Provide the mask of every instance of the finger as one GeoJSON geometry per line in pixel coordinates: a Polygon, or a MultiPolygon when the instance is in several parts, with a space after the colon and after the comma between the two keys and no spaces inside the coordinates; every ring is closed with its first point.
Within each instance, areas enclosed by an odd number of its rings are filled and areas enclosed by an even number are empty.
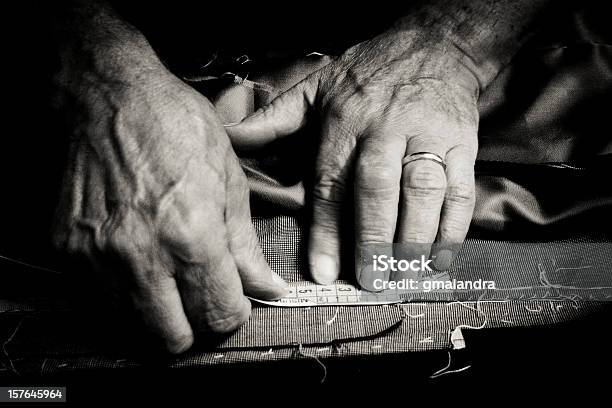
{"type": "Polygon", "coordinates": [[[265,104],[269,104],[273,99],[281,93],[285,92],[310,75],[329,64],[333,60],[330,56],[314,53],[292,61],[285,66],[256,78],[257,82],[262,82],[266,84],[274,84],[274,92],[261,92],[256,94],[258,98],[256,99],[257,106],[261,106],[265,104]]]}
{"type": "Polygon", "coordinates": [[[185,311],[194,332],[226,333],[236,329],[247,320],[250,314],[250,303],[244,295],[239,274],[227,240],[228,234],[224,221],[224,212],[218,209],[218,204],[209,200],[198,205],[180,209],[177,205],[166,216],[165,222],[164,241],[171,249],[174,262],[175,276],[185,311]]]}
{"type": "Polygon", "coordinates": [[[167,351],[174,354],[182,353],[191,347],[195,338],[190,324],[184,311],[182,302],[176,282],[173,278],[168,277],[157,282],[153,285],[144,286],[131,295],[135,310],[139,313],[146,327],[152,332],[154,336],[162,340],[167,351]]]}
{"type": "Polygon", "coordinates": [[[313,213],[309,243],[309,264],[312,276],[315,282],[322,284],[329,284],[338,278],[340,271],[340,229],[341,217],[340,208],[346,192],[346,185],[356,144],[337,115],[326,117],[322,126],[322,141],[315,167],[315,178],[313,196],[313,213]],[[345,143],[336,143],[342,139],[345,143]]]}
{"type": "Polygon", "coordinates": [[[449,268],[451,263],[464,240],[467,234],[471,221],[475,203],[475,187],[474,168],[476,149],[459,146],[450,150],[446,155],[447,165],[447,187],[441,217],[433,263],[438,270],[445,270],[449,268]]]}
{"type": "Polygon", "coordinates": [[[229,160],[227,192],[227,206],[226,215],[230,250],[235,260],[245,293],[251,296],[261,299],[276,299],[288,294],[288,287],[284,280],[270,269],[262,253],[259,241],[252,224],[251,220],[249,202],[249,192],[246,179],[234,155],[229,160]]]}
{"type": "Polygon", "coordinates": [[[192,326],[196,332],[228,333],[235,330],[248,320],[251,308],[250,303],[243,294],[243,290],[236,266],[228,248],[217,253],[207,255],[201,260],[194,260],[182,263],[177,272],[177,280],[184,305],[185,311],[192,326]]]}
{"type": "MultiPolygon", "coordinates": [[[[436,237],[446,186],[446,178],[444,168],[438,163],[427,160],[418,160],[404,165],[402,172],[402,197],[400,201],[400,215],[398,231],[398,239],[402,253],[400,258],[412,260],[424,260],[429,258],[431,246],[436,237]]],[[[436,145],[422,142],[420,138],[409,140],[406,156],[419,152],[432,152],[443,158],[446,152],[436,145]]],[[[395,279],[414,278],[416,270],[408,273],[398,272],[395,279]]]]}
{"type": "MultiPolygon", "coordinates": [[[[397,220],[400,189],[400,183],[402,171],[401,163],[406,147],[406,139],[403,135],[378,132],[365,137],[359,148],[360,153],[355,166],[355,227],[357,250],[361,254],[373,252],[377,255],[392,255],[392,246],[397,220]]],[[[357,280],[363,288],[374,291],[374,279],[389,280],[389,271],[375,271],[371,266],[371,262],[366,262],[364,266],[357,264],[357,280]]],[[[366,260],[372,259],[369,255],[366,260]]]]}
{"type": "Polygon", "coordinates": [[[313,105],[317,90],[317,73],[311,75],[274,99],[271,103],[253,113],[238,124],[225,125],[225,128],[235,148],[243,150],[255,149],[263,146],[281,137],[291,135],[303,127],[306,122],[308,110],[313,105]]]}
{"type": "Polygon", "coordinates": [[[193,331],[185,313],[179,292],[171,270],[171,264],[160,251],[156,251],[150,243],[147,234],[140,233],[134,229],[128,231],[123,228],[114,233],[109,241],[108,246],[110,253],[116,256],[127,271],[121,276],[127,283],[134,309],[139,315],[146,328],[152,333],[154,337],[161,340],[166,350],[172,353],[181,353],[192,346],[194,338],[193,331]]]}

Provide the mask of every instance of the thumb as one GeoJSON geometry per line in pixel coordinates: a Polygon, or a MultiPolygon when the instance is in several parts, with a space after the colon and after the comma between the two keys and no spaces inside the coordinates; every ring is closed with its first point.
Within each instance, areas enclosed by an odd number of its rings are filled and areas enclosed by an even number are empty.
{"type": "Polygon", "coordinates": [[[308,111],[314,103],[317,91],[318,77],[315,72],[274,99],[271,103],[256,111],[237,124],[225,125],[225,129],[231,140],[234,148],[242,150],[249,150],[262,147],[279,138],[293,134],[305,125],[308,111]]]}
{"type": "Polygon", "coordinates": [[[250,220],[242,220],[242,225],[235,225],[240,221],[235,218],[232,222],[228,223],[228,228],[230,235],[230,247],[239,272],[243,288],[245,294],[260,299],[278,299],[288,294],[288,288],[287,284],[278,274],[271,270],[264,257],[256,234],[250,220]]]}
{"type": "Polygon", "coordinates": [[[265,259],[257,236],[251,221],[249,202],[249,193],[246,178],[242,172],[237,159],[233,158],[228,174],[228,183],[226,217],[226,222],[229,246],[239,272],[245,294],[260,299],[275,299],[285,296],[288,292],[288,287],[281,277],[271,270],[265,259]]]}

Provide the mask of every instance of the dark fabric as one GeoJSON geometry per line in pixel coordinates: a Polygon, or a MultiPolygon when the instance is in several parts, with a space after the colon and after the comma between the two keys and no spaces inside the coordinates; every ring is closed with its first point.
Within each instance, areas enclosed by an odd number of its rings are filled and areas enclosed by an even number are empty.
{"type": "MultiPolygon", "coordinates": [[[[607,175],[612,169],[612,131],[606,114],[612,104],[612,31],[602,21],[597,7],[587,3],[584,7],[563,17],[553,25],[544,27],[540,33],[529,41],[514,59],[482,94],[479,100],[480,122],[477,176],[477,202],[473,226],[484,231],[505,232],[530,231],[529,227],[584,222],[588,216],[594,220],[589,227],[604,229],[610,227],[610,223],[601,224],[600,215],[608,213],[612,202],[612,183],[607,182],[607,175]]],[[[264,151],[243,158],[243,164],[251,183],[253,211],[260,214],[293,213],[304,206],[315,158],[317,134],[316,126],[269,147],[264,151]]],[[[244,85],[231,85],[212,96],[225,123],[236,122],[329,61],[329,58],[316,55],[297,59],[277,56],[274,63],[255,61],[249,77],[257,84],[264,84],[266,89],[252,89],[244,85]],[[279,67],[264,73],[256,71],[258,65],[279,67]]],[[[211,90],[210,85],[195,83],[204,93],[211,90]]],[[[210,70],[226,71],[227,67],[214,67],[210,70]]]]}

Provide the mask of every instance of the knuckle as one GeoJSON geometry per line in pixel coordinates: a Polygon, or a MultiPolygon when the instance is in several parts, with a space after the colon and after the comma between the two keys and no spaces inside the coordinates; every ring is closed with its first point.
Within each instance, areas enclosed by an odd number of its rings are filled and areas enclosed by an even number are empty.
{"type": "Polygon", "coordinates": [[[209,216],[205,210],[191,207],[187,207],[178,211],[174,211],[168,222],[165,223],[162,232],[164,240],[183,258],[188,261],[192,260],[197,257],[197,254],[201,253],[203,245],[212,240],[205,240],[207,233],[207,226],[211,220],[209,216]]]}
{"type": "Polygon", "coordinates": [[[372,190],[376,191],[387,190],[395,188],[399,188],[399,180],[401,176],[400,169],[396,168],[378,160],[375,161],[364,159],[357,162],[355,171],[359,182],[359,188],[363,190],[372,190]]]}
{"type": "Polygon", "coordinates": [[[206,217],[206,215],[202,208],[198,208],[197,206],[185,206],[180,213],[181,217],[179,223],[181,230],[183,236],[193,237],[201,228],[203,221],[206,217]]]}
{"type": "Polygon", "coordinates": [[[326,104],[327,113],[333,118],[341,121],[345,123],[349,123],[358,122],[358,119],[362,116],[363,110],[363,100],[358,96],[349,96],[347,97],[339,95],[332,96],[326,104]]]}
{"type": "Polygon", "coordinates": [[[84,257],[88,259],[93,257],[96,250],[96,242],[92,231],[84,230],[76,226],[72,226],[70,227],[64,227],[56,229],[52,232],[51,243],[56,250],[71,257],[84,257]]]}
{"type": "Polygon", "coordinates": [[[117,211],[110,214],[107,219],[101,222],[99,229],[96,235],[95,243],[99,250],[103,252],[116,254],[121,257],[128,256],[134,252],[147,246],[151,237],[151,232],[146,214],[126,208],[117,211]]]}
{"type": "Polygon", "coordinates": [[[250,316],[250,308],[245,308],[220,316],[216,316],[208,320],[207,325],[210,332],[217,334],[225,334],[230,333],[236,330],[248,320],[250,316]]]}
{"type": "Polygon", "coordinates": [[[313,191],[314,197],[320,200],[328,202],[337,202],[341,201],[342,197],[344,196],[345,188],[344,182],[339,178],[326,175],[323,175],[319,177],[314,186],[314,190],[313,191]]]}
{"type": "Polygon", "coordinates": [[[194,338],[192,333],[172,333],[164,337],[164,344],[165,348],[169,353],[174,354],[180,354],[188,350],[193,344],[194,338]]]}
{"type": "Polygon", "coordinates": [[[62,208],[54,223],[51,231],[50,240],[52,245],[57,251],[65,253],[69,255],[79,255],[90,252],[90,247],[91,229],[82,228],[79,224],[79,220],[75,217],[69,215],[62,208]]]}
{"type": "Polygon", "coordinates": [[[323,211],[319,211],[315,216],[311,229],[310,247],[316,246],[321,247],[334,248],[338,247],[339,223],[337,216],[337,211],[333,210],[327,210],[326,214],[319,214],[323,211]]]}
{"type": "Polygon", "coordinates": [[[360,245],[364,245],[374,243],[389,243],[392,239],[390,230],[385,230],[382,226],[380,227],[372,227],[367,230],[361,231],[360,238],[359,236],[360,245]]]}
{"type": "Polygon", "coordinates": [[[341,103],[337,98],[333,98],[326,104],[326,108],[329,115],[334,118],[339,119],[347,119],[350,114],[350,110],[347,103],[341,103]]]}
{"type": "Polygon", "coordinates": [[[74,255],[82,252],[83,246],[81,244],[84,240],[74,239],[76,232],[73,228],[62,228],[57,228],[52,232],[51,241],[52,245],[56,250],[64,252],[70,255],[74,255]]]}
{"type": "Polygon", "coordinates": [[[415,195],[419,196],[424,195],[437,195],[444,192],[446,189],[446,181],[444,173],[438,164],[428,165],[420,165],[416,164],[408,173],[403,182],[403,187],[409,190],[411,195],[415,195]]]}
{"type": "Polygon", "coordinates": [[[389,165],[385,163],[380,163],[380,164],[372,166],[371,170],[372,176],[375,180],[378,180],[383,182],[389,180],[399,179],[400,175],[399,167],[389,165]]]}
{"type": "Polygon", "coordinates": [[[471,217],[465,218],[456,216],[452,217],[447,217],[444,222],[440,226],[440,231],[439,231],[442,236],[452,237],[456,237],[458,235],[465,236],[470,225],[471,217]]]}
{"type": "Polygon", "coordinates": [[[134,245],[134,241],[135,237],[131,234],[127,232],[125,226],[117,226],[113,231],[109,233],[106,242],[105,249],[117,255],[122,258],[127,257],[133,251],[134,245]]]}
{"type": "Polygon", "coordinates": [[[265,105],[260,108],[259,107],[259,112],[257,114],[262,116],[264,118],[268,118],[273,116],[275,109],[276,105],[277,105],[281,103],[286,99],[286,94],[282,94],[272,101],[272,102],[265,105]]]}
{"type": "Polygon", "coordinates": [[[471,183],[458,183],[460,184],[455,184],[448,187],[445,200],[450,204],[456,205],[464,207],[473,207],[475,203],[475,186],[471,183]]]}

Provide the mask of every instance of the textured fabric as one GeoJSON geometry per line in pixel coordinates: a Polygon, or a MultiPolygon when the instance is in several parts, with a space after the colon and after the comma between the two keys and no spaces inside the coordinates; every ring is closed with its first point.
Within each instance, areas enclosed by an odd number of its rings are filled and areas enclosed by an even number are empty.
{"type": "MultiPolygon", "coordinates": [[[[442,301],[413,301],[402,305],[361,307],[331,307],[290,309],[254,306],[251,319],[236,332],[212,348],[201,345],[184,355],[163,363],[173,367],[179,367],[254,361],[270,361],[297,358],[333,358],[444,349],[451,347],[450,332],[458,327],[483,329],[487,328],[544,325],[575,319],[597,310],[602,303],[564,293],[557,288],[559,284],[576,284],[599,286],[610,280],[609,267],[597,269],[603,275],[591,274],[591,279],[570,279],[553,265],[581,265],[584,259],[597,261],[600,266],[609,265],[612,257],[608,241],[584,239],[541,244],[504,242],[497,240],[469,240],[452,272],[452,276],[486,276],[498,280],[500,288],[530,287],[518,293],[510,291],[489,292],[472,302],[442,301]],[[540,263],[546,267],[545,280],[541,277],[540,263]]],[[[3,366],[24,373],[49,373],[79,369],[133,367],[150,364],[138,358],[126,345],[121,328],[114,327],[115,321],[105,322],[61,304],[48,301],[31,311],[31,300],[13,301],[0,316],[1,327],[6,328],[3,366]]],[[[302,223],[291,216],[253,219],[267,259],[273,269],[290,281],[308,279],[301,254],[304,248],[302,223]]]]}
{"type": "MultiPolygon", "coordinates": [[[[171,367],[195,366],[241,362],[270,361],[309,357],[330,358],[445,349],[449,347],[449,332],[458,326],[482,328],[546,325],[578,318],[596,310],[591,303],[578,308],[545,301],[534,301],[528,303],[522,302],[481,304],[478,312],[472,309],[473,305],[436,303],[407,305],[402,307],[382,307],[366,308],[375,315],[379,326],[387,325],[396,329],[380,335],[354,339],[355,332],[348,338],[331,336],[338,341],[326,343],[323,338],[313,344],[296,342],[274,346],[275,342],[262,346],[226,344],[207,352],[196,349],[166,363],[171,367]]],[[[16,369],[23,374],[40,372],[44,374],[79,369],[136,367],[148,364],[130,354],[110,351],[83,334],[83,326],[78,335],[70,325],[80,321],[40,315],[24,320],[20,330],[7,346],[7,352],[16,369]],[[51,333],[63,335],[40,341],[41,337],[51,333]],[[29,326],[38,329],[30,331],[29,326]]],[[[305,340],[307,326],[302,326],[306,319],[316,319],[318,327],[332,326],[326,324],[325,318],[331,319],[336,312],[332,309],[301,309],[293,311],[292,316],[284,315],[284,319],[298,317],[294,324],[297,340],[305,340]]],[[[262,321],[280,316],[268,314],[277,309],[255,309],[252,321],[262,321]]],[[[255,327],[244,326],[239,337],[249,335],[250,340],[256,337],[255,327]]],[[[369,315],[356,317],[349,312],[347,319],[353,319],[352,324],[363,321],[369,315]]],[[[339,316],[350,309],[341,308],[339,316]]]]}

